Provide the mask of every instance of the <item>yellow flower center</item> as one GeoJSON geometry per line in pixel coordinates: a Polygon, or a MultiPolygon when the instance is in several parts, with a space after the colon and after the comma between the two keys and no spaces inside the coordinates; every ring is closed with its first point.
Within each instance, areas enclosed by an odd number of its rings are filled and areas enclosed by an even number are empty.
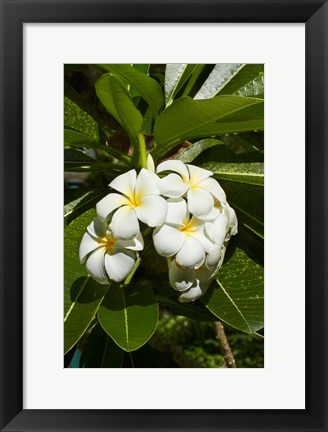
{"type": "Polygon", "coordinates": [[[192,219],[190,220],[184,221],[183,225],[181,226],[179,230],[187,235],[191,235],[192,233],[196,231],[197,227],[194,220],[192,219]]]}
{"type": "Polygon", "coordinates": [[[105,248],[107,252],[111,252],[115,246],[116,242],[116,240],[113,236],[109,235],[107,236],[106,236],[101,239],[100,239],[99,243],[103,245],[105,248]]]}
{"type": "Polygon", "coordinates": [[[132,207],[134,208],[139,206],[141,203],[141,199],[143,195],[140,191],[137,195],[137,193],[134,193],[128,196],[131,206],[132,207]]]}

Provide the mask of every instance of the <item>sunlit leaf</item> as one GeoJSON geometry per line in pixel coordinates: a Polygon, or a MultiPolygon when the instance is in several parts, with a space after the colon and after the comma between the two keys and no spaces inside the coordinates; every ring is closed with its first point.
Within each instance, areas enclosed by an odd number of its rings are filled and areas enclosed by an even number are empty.
{"type": "Polygon", "coordinates": [[[233,78],[227,82],[224,87],[220,90],[219,95],[227,94],[236,94],[242,96],[263,98],[264,94],[264,64],[244,64],[233,78]]]}
{"type": "Polygon", "coordinates": [[[171,104],[175,96],[179,92],[190,76],[195,68],[196,65],[192,64],[182,64],[175,63],[166,65],[165,76],[164,90],[166,103],[167,106],[171,104]]]}
{"type": "Polygon", "coordinates": [[[215,146],[219,145],[223,145],[223,142],[221,140],[213,139],[203,139],[192,144],[180,153],[177,155],[176,159],[180,160],[185,163],[189,163],[191,162],[203,152],[203,151],[215,146]]]}
{"type": "Polygon", "coordinates": [[[72,348],[88,328],[108,288],[108,285],[100,285],[87,275],[85,268],[79,261],[79,246],[83,235],[87,227],[95,216],[95,211],[92,209],[82,215],[66,227],[64,235],[64,349],[65,353],[72,348]]]}
{"type": "Polygon", "coordinates": [[[231,257],[222,267],[217,277],[217,281],[213,282],[206,294],[201,299],[208,309],[220,319],[233,327],[250,334],[264,327],[264,279],[263,268],[250,259],[242,250],[236,249],[231,257]]]}
{"type": "Polygon", "coordinates": [[[217,95],[224,86],[237,75],[243,65],[236,63],[230,64],[221,63],[223,64],[216,64],[214,68],[200,89],[195,95],[194,99],[208,99],[217,95]]]}
{"type": "MultiPolygon", "coordinates": [[[[111,74],[105,74],[99,78],[95,85],[96,92],[98,97],[102,103],[109,112],[117,121],[129,135],[131,139],[135,138],[141,130],[143,121],[141,113],[134,105],[127,90],[119,79],[111,74]]],[[[140,72],[135,71],[136,73],[140,72]]]]}
{"type": "Polygon", "coordinates": [[[260,129],[264,127],[263,114],[263,101],[255,98],[247,98],[236,96],[218,96],[214,98],[205,100],[193,100],[189,98],[182,98],[177,100],[165,110],[160,115],[155,125],[154,132],[157,146],[152,153],[154,158],[158,159],[184,140],[206,137],[228,133],[260,129]]]}
{"type": "Polygon", "coordinates": [[[264,163],[221,163],[217,162],[213,163],[209,162],[201,166],[202,168],[210,170],[214,173],[214,177],[219,180],[223,180],[231,182],[243,183],[261,186],[265,185],[264,184],[264,163]]]}
{"type": "Polygon", "coordinates": [[[161,87],[156,81],[140,71],[131,65],[125,64],[102,64],[101,67],[118,76],[122,79],[129,85],[136,89],[143,98],[149,105],[153,112],[156,117],[163,104],[163,96],[162,92],[161,87]]]}
{"type": "Polygon", "coordinates": [[[156,329],[158,318],[158,306],[151,288],[146,286],[124,285],[112,284],[98,312],[98,318],[101,325],[111,338],[124,350],[128,352],[136,350],[146,343],[156,329]]]}

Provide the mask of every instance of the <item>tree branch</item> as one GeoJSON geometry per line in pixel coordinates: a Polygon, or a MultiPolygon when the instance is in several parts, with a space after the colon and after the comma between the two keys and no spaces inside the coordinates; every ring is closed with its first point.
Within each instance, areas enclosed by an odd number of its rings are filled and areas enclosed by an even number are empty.
{"type": "Polygon", "coordinates": [[[216,334],[216,338],[219,344],[220,348],[221,351],[224,358],[226,368],[236,368],[236,363],[230,347],[226,336],[224,330],[223,324],[219,321],[218,321],[214,323],[215,332],[216,334]]]}

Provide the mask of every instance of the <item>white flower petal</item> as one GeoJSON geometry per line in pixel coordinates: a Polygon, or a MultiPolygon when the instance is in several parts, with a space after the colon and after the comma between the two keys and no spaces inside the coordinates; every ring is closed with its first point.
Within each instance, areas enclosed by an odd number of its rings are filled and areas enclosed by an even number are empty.
{"type": "Polygon", "coordinates": [[[238,223],[235,211],[234,210],[234,209],[229,206],[228,205],[229,216],[230,232],[230,236],[237,234],[238,230],[238,223]]]}
{"type": "Polygon", "coordinates": [[[156,228],[153,233],[153,240],[154,246],[159,255],[166,256],[171,256],[177,253],[181,248],[183,244],[185,239],[185,235],[176,228],[172,227],[168,225],[163,225],[162,227],[156,228]]]}
{"type": "Polygon", "coordinates": [[[177,254],[176,261],[180,266],[185,267],[193,267],[197,268],[201,266],[204,262],[205,258],[205,253],[204,249],[200,243],[195,239],[193,237],[185,236],[185,240],[183,245],[177,254]]]}
{"type": "Polygon", "coordinates": [[[135,261],[135,252],[129,251],[124,251],[112,254],[106,253],[104,261],[106,272],[109,278],[117,282],[123,281],[129,274],[133,268],[135,261]]]}
{"type": "Polygon", "coordinates": [[[203,215],[198,215],[197,218],[205,222],[206,221],[212,221],[216,219],[219,215],[221,212],[222,211],[218,208],[217,207],[213,207],[209,212],[203,215]]]}
{"type": "Polygon", "coordinates": [[[157,173],[159,173],[165,171],[172,171],[177,173],[181,175],[182,179],[187,182],[189,181],[189,173],[187,167],[182,161],[176,160],[167,160],[158,165],[157,169],[157,173]]]}
{"type": "Polygon", "coordinates": [[[189,172],[189,178],[190,178],[189,182],[191,186],[195,186],[196,185],[203,180],[213,175],[214,174],[210,171],[193,165],[187,164],[187,165],[189,172]]]}
{"type": "Polygon", "coordinates": [[[158,186],[161,193],[161,194],[165,196],[174,198],[183,196],[187,191],[189,189],[189,185],[187,183],[183,182],[182,178],[177,174],[172,173],[163,178],[159,179],[158,186]]]}
{"type": "Polygon", "coordinates": [[[105,221],[112,212],[113,211],[119,207],[123,205],[129,204],[129,202],[127,198],[119,194],[115,193],[110,193],[100,201],[99,201],[96,206],[97,216],[101,219],[99,220],[105,221]]]}
{"type": "Polygon", "coordinates": [[[190,234],[194,239],[198,240],[198,241],[203,247],[206,253],[207,252],[208,252],[213,248],[214,244],[211,240],[206,233],[204,224],[203,226],[202,224],[199,228],[191,233],[190,234]]]}
{"type": "Polygon", "coordinates": [[[114,213],[110,226],[110,227],[115,238],[123,239],[124,240],[128,240],[136,237],[140,230],[139,223],[135,212],[133,208],[128,206],[123,206],[114,213]]]}
{"type": "Polygon", "coordinates": [[[136,199],[137,201],[141,199],[143,197],[147,195],[159,195],[159,190],[157,186],[158,180],[159,182],[159,178],[154,172],[144,169],[142,169],[139,174],[136,181],[135,194],[136,199]]]}
{"type": "Polygon", "coordinates": [[[79,249],[79,256],[80,262],[82,265],[85,261],[87,256],[92,252],[101,246],[100,244],[87,233],[86,232],[82,238],[79,249]]]}
{"type": "Polygon", "coordinates": [[[195,280],[195,270],[192,268],[185,269],[178,267],[175,260],[171,264],[169,270],[169,280],[171,287],[177,291],[184,291],[190,289],[193,284],[195,280]]]}
{"type": "Polygon", "coordinates": [[[91,253],[87,259],[86,264],[86,268],[89,274],[98,282],[102,284],[108,283],[108,279],[104,268],[104,262],[105,248],[102,247],[97,249],[92,253],[91,253]]]}
{"type": "Polygon", "coordinates": [[[120,175],[113,180],[109,185],[111,187],[122,193],[128,197],[129,199],[133,200],[136,182],[137,175],[135,170],[134,169],[120,175]]]}
{"type": "Polygon", "coordinates": [[[143,250],[144,244],[143,238],[141,232],[139,232],[136,237],[130,240],[126,240],[118,239],[116,243],[116,246],[119,250],[119,248],[131,250],[135,251],[139,251],[143,250]]]}
{"type": "Polygon", "coordinates": [[[149,195],[142,198],[138,207],[135,207],[135,211],[138,219],[147,224],[148,226],[153,227],[162,225],[165,221],[167,214],[167,204],[164,198],[156,195],[149,195]]]}
{"type": "Polygon", "coordinates": [[[205,227],[206,231],[212,240],[218,244],[222,246],[224,243],[227,233],[229,226],[229,218],[225,211],[219,215],[219,216],[215,221],[211,222],[207,222],[205,223],[205,227]]]}
{"type": "Polygon", "coordinates": [[[196,216],[201,215],[208,213],[213,209],[214,205],[214,201],[212,195],[208,192],[198,187],[192,190],[190,189],[187,194],[188,204],[188,208],[190,212],[196,216]]]}
{"type": "Polygon", "coordinates": [[[107,228],[105,223],[98,218],[95,218],[87,228],[87,230],[90,236],[94,238],[96,240],[100,238],[100,239],[106,236],[107,228]]]}
{"type": "Polygon", "coordinates": [[[221,267],[223,260],[224,253],[222,253],[223,249],[225,249],[224,246],[219,245],[215,245],[212,249],[207,255],[206,257],[205,264],[208,269],[213,271],[214,270],[216,271],[221,267]]]}
{"type": "Polygon", "coordinates": [[[186,201],[182,198],[171,198],[166,201],[168,206],[168,210],[166,218],[166,223],[180,225],[182,226],[188,219],[189,221],[189,214],[186,201]]]}
{"type": "Polygon", "coordinates": [[[196,271],[196,278],[194,283],[189,290],[184,292],[179,296],[179,300],[181,303],[194,301],[204,295],[207,290],[209,286],[211,281],[210,277],[211,273],[205,266],[203,266],[196,271]]]}
{"type": "Polygon", "coordinates": [[[221,204],[225,204],[226,202],[226,195],[224,191],[218,182],[213,178],[208,178],[201,181],[201,182],[197,184],[197,188],[200,188],[205,190],[211,193],[221,204]]]}
{"type": "Polygon", "coordinates": [[[147,169],[153,172],[155,172],[155,166],[154,161],[151,155],[152,154],[148,154],[147,159],[147,169]]]}

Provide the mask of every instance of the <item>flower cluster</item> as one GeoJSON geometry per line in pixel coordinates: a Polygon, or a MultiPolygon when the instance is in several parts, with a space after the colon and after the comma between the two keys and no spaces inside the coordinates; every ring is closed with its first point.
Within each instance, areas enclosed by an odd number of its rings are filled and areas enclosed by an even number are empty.
{"type": "Polygon", "coordinates": [[[149,169],[142,169],[139,174],[132,170],[117,177],[108,185],[117,192],[110,193],[96,205],[97,216],[87,229],[80,246],[80,260],[86,267],[91,276],[101,283],[108,283],[108,279],[119,282],[125,279],[133,268],[138,253],[143,249],[144,244],[139,222],[153,228],[153,241],[156,252],[161,256],[170,257],[169,274],[170,285],[179,293],[179,301],[186,302],[196,300],[205,293],[212,279],[217,273],[222,265],[227,244],[231,236],[237,233],[237,219],[234,211],[227,202],[225,193],[217,181],[212,176],[213,172],[176,160],[168,160],[160,164],[154,173],[153,163],[148,165],[149,169]]]}

